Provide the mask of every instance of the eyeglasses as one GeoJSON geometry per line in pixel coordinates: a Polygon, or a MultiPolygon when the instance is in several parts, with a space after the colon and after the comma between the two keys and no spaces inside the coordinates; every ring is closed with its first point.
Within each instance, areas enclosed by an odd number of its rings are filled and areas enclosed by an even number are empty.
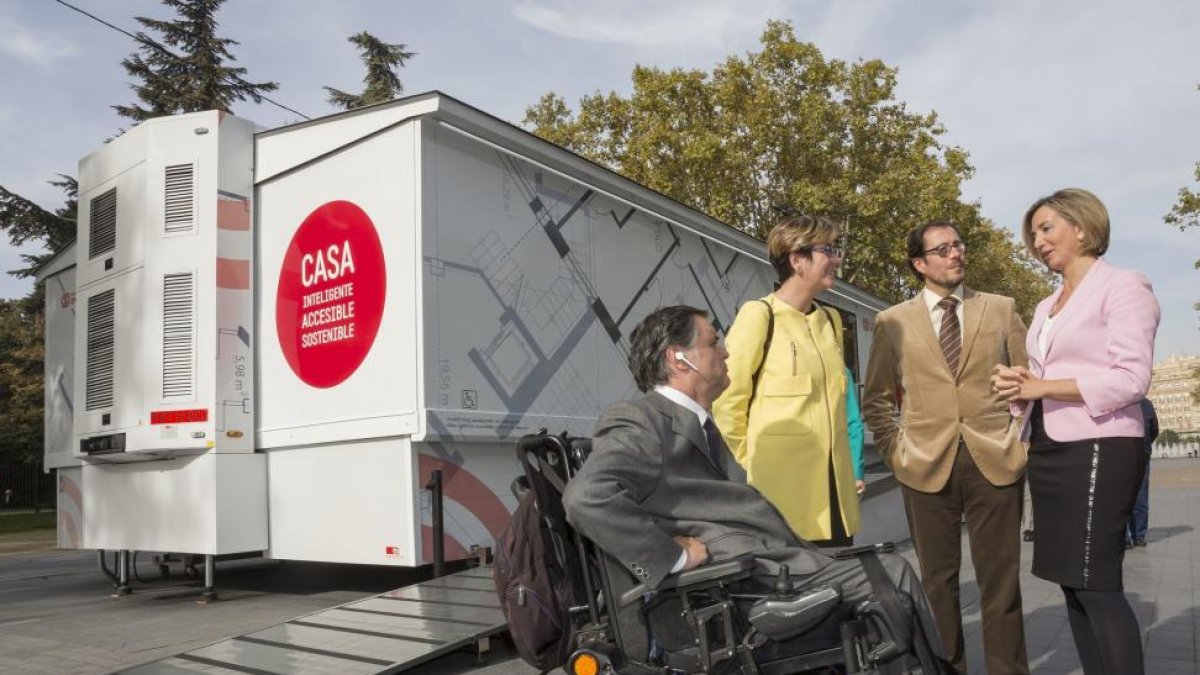
{"type": "Polygon", "coordinates": [[[923,256],[935,253],[940,257],[945,258],[949,257],[952,250],[959,252],[960,254],[965,253],[966,245],[962,240],[949,243],[944,243],[938,246],[922,252],[923,256]]]}
{"type": "Polygon", "coordinates": [[[807,251],[821,253],[831,258],[843,258],[846,250],[842,247],[829,244],[817,244],[802,247],[792,252],[799,253],[807,251]]]}

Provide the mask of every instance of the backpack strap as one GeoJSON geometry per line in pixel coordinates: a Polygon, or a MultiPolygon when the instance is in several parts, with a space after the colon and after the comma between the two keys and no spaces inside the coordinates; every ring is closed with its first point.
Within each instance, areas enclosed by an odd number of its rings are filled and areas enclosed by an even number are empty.
{"type": "Polygon", "coordinates": [[[843,336],[844,330],[841,317],[833,308],[827,305],[820,306],[829,319],[833,327],[839,352],[844,355],[844,340],[843,336]]]}
{"type": "Polygon", "coordinates": [[[766,307],[768,320],[763,342],[762,355],[761,359],[752,377],[752,385],[750,398],[747,405],[747,411],[752,403],[757,393],[757,385],[764,367],[765,363],[773,337],[774,325],[774,321],[773,306],[767,300],[759,299],[758,302],[760,302],[766,307]]]}

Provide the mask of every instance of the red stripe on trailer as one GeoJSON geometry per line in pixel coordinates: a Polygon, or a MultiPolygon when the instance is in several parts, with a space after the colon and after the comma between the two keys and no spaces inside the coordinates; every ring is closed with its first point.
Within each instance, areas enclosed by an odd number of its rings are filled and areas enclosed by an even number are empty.
{"type": "Polygon", "coordinates": [[[60,516],[63,530],[66,536],[68,546],[72,548],[79,548],[80,541],[78,529],[74,521],[74,517],[68,513],[64,513],[60,516]]]}
{"type": "Polygon", "coordinates": [[[242,260],[226,258],[216,258],[216,273],[217,287],[236,290],[248,290],[250,286],[250,265],[248,260],[242,260]]]}
{"type": "Polygon", "coordinates": [[[150,424],[154,425],[161,424],[177,424],[203,422],[208,420],[208,409],[189,409],[187,410],[152,411],[150,417],[150,424]]]}
{"type": "Polygon", "coordinates": [[[217,227],[222,230],[245,231],[250,230],[250,212],[248,200],[234,199],[219,199],[217,206],[217,227]]]}
{"type": "Polygon", "coordinates": [[[81,492],[78,485],[73,480],[69,479],[64,476],[60,476],[60,489],[75,506],[80,509],[82,508],[82,499],[81,492]]]}
{"type": "MultiPolygon", "coordinates": [[[[58,518],[65,535],[68,546],[76,549],[81,542],[77,524],[72,510],[64,508],[59,511],[58,518]]],[[[65,474],[60,473],[59,488],[68,500],[72,502],[75,512],[82,512],[82,497],[79,487],[75,481],[67,478],[65,474]]]]}
{"type": "Polygon", "coordinates": [[[508,524],[510,517],[509,511],[489,487],[461,466],[424,454],[419,454],[419,472],[421,485],[426,485],[433,470],[440,469],[443,475],[443,493],[446,498],[453,500],[473,514],[487,529],[493,538],[498,539],[501,532],[508,524]]]}
{"type": "MultiPolygon", "coordinates": [[[[444,556],[446,560],[463,560],[471,557],[467,549],[449,533],[443,532],[444,556]]],[[[433,531],[431,526],[422,524],[422,539],[423,563],[433,563],[433,531]]]]}

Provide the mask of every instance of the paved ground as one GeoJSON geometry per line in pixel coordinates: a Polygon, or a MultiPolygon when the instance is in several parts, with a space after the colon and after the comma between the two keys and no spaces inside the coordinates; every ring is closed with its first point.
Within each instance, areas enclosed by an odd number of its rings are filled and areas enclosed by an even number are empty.
{"type": "MultiPolygon", "coordinates": [[[[145,580],[134,595],[118,599],[109,598],[110,586],[98,570],[95,553],[49,550],[50,534],[0,536],[0,673],[104,673],[170,655],[413,582],[412,575],[376,568],[234,560],[218,566],[219,603],[197,605],[198,583],[178,576],[162,581],[155,568],[143,560],[138,568],[145,580]]],[[[1200,535],[1192,528],[1200,519],[1200,460],[1157,460],[1153,463],[1149,547],[1130,551],[1125,566],[1126,587],[1144,632],[1149,674],[1198,673],[1197,645],[1200,640],[1196,591],[1200,577],[1200,535]]],[[[1030,576],[1031,544],[1024,544],[1022,578],[1029,654],[1035,674],[1080,673],[1058,587],[1030,576]]],[[[502,641],[494,641],[490,665],[476,668],[472,655],[455,654],[410,672],[420,675],[467,673],[490,675],[532,673],[502,641]]],[[[972,672],[983,672],[977,592],[969,565],[963,575],[964,614],[972,672]]]]}

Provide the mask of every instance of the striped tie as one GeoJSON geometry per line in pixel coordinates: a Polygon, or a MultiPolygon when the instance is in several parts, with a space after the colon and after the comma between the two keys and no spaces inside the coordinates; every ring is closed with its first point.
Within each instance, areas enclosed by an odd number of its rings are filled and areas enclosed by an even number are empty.
{"type": "Polygon", "coordinates": [[[939,335],[940,346],[952,374],[957,376],[961,349],[961,337],[960,324],[956,312],[957,298],[950,296],[940,300],[937,304],[943,311],[939,335]]]}

